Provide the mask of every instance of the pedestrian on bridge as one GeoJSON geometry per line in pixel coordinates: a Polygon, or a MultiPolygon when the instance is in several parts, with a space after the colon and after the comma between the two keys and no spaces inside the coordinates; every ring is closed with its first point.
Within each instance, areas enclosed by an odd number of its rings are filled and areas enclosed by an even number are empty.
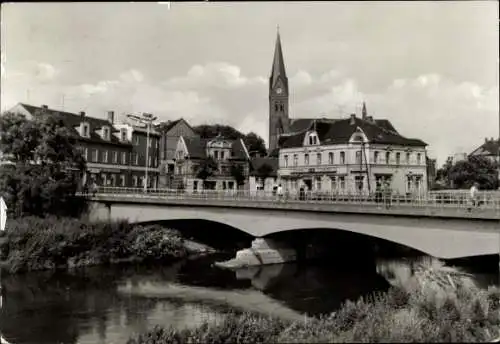
{"type": "Polygon", "coordinates": [[[468,211],[471,211],[471,208],[479,206],[480,204],[478,200],[478,196],[479,184],[476,182],[474,182],[470,189],[469,198],[470,196],[470,205],[468,209],[468,211]]]}
{"type": "Polygon", "coordinates": [[[278,200],[281,202],[283,199],[283,189],[281,184],[279,184],[277,188],[277,192],[278,200]]]}

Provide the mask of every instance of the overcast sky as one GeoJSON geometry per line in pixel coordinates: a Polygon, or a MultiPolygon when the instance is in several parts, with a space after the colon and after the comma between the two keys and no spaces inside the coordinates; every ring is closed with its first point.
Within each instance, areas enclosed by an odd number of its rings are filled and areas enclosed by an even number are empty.
{"type": "Polygon", "coordinates": [[[115,110],[118,114],[137,111],[156,113],[161,120],[184,118],[194,125],[204,123],[222,123],[231,125],[244,132],[255,131],[267,141],[268,101],[268,83],[276,35],[276,24],[280,26],[284,57],[291,88],[290,117],[338,117],[356,111],[359,115],[363,99],[367,104],[368,112],[376,118],[389,118],[402,135],[422,139],[428,143],[430,155],[443,162],[447,155],[460,151],[469,152],[484,142],[484,137],[499,137],[498,1],[465,1],[460,2],[366,2],[170,3],[117,3],[3,4],[1,15],[2,76],[1,81],[2,111],[20,102],[27,102],[76,112],[84,110],[91,116],[104,117],[107,110],[115,110]]]}

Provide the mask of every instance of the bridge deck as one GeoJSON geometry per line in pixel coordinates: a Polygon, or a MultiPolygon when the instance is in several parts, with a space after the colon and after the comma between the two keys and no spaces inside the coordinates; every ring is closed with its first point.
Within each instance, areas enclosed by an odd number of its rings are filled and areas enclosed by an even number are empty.
{"type": "Polygon", "coordinates": [[[394,199],[388,204],[381,204],[368,199],[320,200],[310,200],[278,199],[274,197],[253,197],[247,194],[219,193],[206,193],[194,194],[165,192],[161,193],[142,192],[142,190],[137,190],[125,192],[119,188],[106,188],[88,198],[94,201],[122,203],[133,203],[193,206],[211,206],[233,208],[255,208],[299,211],[322,212],[355,213],[362,214],[425,217],[477,219],[500,221],[500,205],[491,202],[481,206],[469,209],[470,205],[463,202],[439,202],[435,200],[423,200],[394,199]]]}

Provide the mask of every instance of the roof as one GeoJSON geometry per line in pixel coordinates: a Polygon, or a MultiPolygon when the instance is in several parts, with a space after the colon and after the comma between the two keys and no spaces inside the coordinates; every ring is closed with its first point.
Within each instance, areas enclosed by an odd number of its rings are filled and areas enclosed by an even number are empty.
{"type": "Polygon", "coordinates": [[[499,154],[500,146],[500,140],[496,140],[492,139],[493,140],[485,140],[485,142],[479,147],[473,151],[470,155],[497,155],[499,154]]]}
{"type": "Polygon", "coordinates": [[[334,119],[320,118],[322,119],[314,118],[298,118],[296,119],[290,119],[290,123],[289,130],[290,133],[294,133],[309,130],[316,119],[316,121],[320,120],[324,122],[330,122],[332,123],[338,119],[334,119]]]}
{"type": "MultiPolygon", "coordinates": [[[[378,125],[377,122],[373,122],[356,117],[353,124],[349,118],[330,121],[316,120],[316,128],[320,141],[324,144],[338,144],[347,143],[358,127],[362,129],[371,143],[387,144],[391,144],[407,146],[426,146],[426,143],[418,139],[407,138],[400,135],[394,130],[390,130],[378,125]]],[[[307,130],[293,135],[280,137],[280,148],[287,148],[302,147],[307,130]]],[[[393,127],[389,121],[385,120],[388,126],[393,127]]]]}
{"type": "Polygon", "coordinates": [[[270,174],[271,177],[275,177],[277,176],[278,166],[279,168],[278,161],[280,161],[276,158],[266,157],[257,157],[252,159],[251,158],[250,164],[251,162],[251,170],[250,175],[257,175],[258,173],[259,168],[266,164],[270,166],[272,168],[272,172],[270,174]]]}
{"type": "MultiPolygon", "coordinates": [[[[214,138],[210,139],[205,139],[198,137],[183,137],[184,142],[185,142],[189,157],[193,159],[203,159],[207,157],[206,152],[206,147],[209,141],[215,140],[214,138]]],[[[249,157],[245,146],[241,138],[236,140],[226,140],[231,141],[232,145],[231,151],[232,149],[231,159],[240,160],[245,160],[249,159],[249,157]]],[[[223,139],[220,136],[219,139],[223,139]]]]}
{"type": "Polygon", "coordinates": [[[278,79],[280,79],[283,81],[286,92],[288,92],[288,82],[284,62],[281,44],[280,35],[278,30],[275,46],[274,56],[273,61],[270,79],[270,88],[274,87],[278,79]]]}
{"type": "Polygon", "coordinates": [[[72,130],[73,134],[77,135],[79,140],[91,141],[98,143],[130,145],[130,143],[125,143],[121,141],[113,135],[110,135],[110,141],[102,139],[102,137],[94,131],[101,129],[104,126],[108,126],[113,133],[118,131],[113,125],[113,124],[106,119],[102,119],[88,116],[85,116],[85,122],[89,123],[90,138],[81,137],[76,127],[78,127],[82,121],[81,115],[73,113],[46,108],[39,107],[22,103],[18,103],[23,107],[34,117],[43,115],[48,116],[59,116],[62,120],[64,124],[72,130]]]}
{"type": "Polygon", "coordinates": [[[157,130],[161,132],[167,132],[169,131],[177,125],[178,123],[183,122],[194,132],[196,131],[194,130],[185,119],[181,118],[178,119],[173,121],[169,120],[165,122],[162,122],[156,125],[155,128],[157,130]]]}

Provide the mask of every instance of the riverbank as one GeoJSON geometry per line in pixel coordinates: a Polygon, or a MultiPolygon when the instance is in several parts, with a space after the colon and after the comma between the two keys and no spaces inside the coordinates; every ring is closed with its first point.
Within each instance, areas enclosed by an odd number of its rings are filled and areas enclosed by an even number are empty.
{"type": "Polygon", "coordinates": [[[213,252],[210,248],[182,238],[178,231],[156,225],[143,226],[139,225],[133,225],[125,221],[109,222],[95,222],[91,223],[81,219],[51,217],[47,218],[26,217],[8,220],[5,232],[0,232],[0,269],[13,273],[41,270],[60,269],[70,269],[79,267],[110,264],[143,262],[152,261],[169,261],[188,258],[213,252]]]}
{"type": "Polygon", "coordinates": [[[323,342],[490,342],[500,336],[500,288],[491,286],[487,291],[477,288],[467,276],[445,269],[425,268],[418,271],[409,283],[402,287],[393,287],[386,293],[353,302],[349,301],[344,304],[339,311],[325,317],[317,318],[306,318],[301,321],[293,321],[247,313],[223,313],[213,321],[208,321],[193,329],[158,328],[130,339],[127,344],[156,344],[178,342],[203,343],[207,342],[230,343],[270,342],[274,343],[323,342]]]}

